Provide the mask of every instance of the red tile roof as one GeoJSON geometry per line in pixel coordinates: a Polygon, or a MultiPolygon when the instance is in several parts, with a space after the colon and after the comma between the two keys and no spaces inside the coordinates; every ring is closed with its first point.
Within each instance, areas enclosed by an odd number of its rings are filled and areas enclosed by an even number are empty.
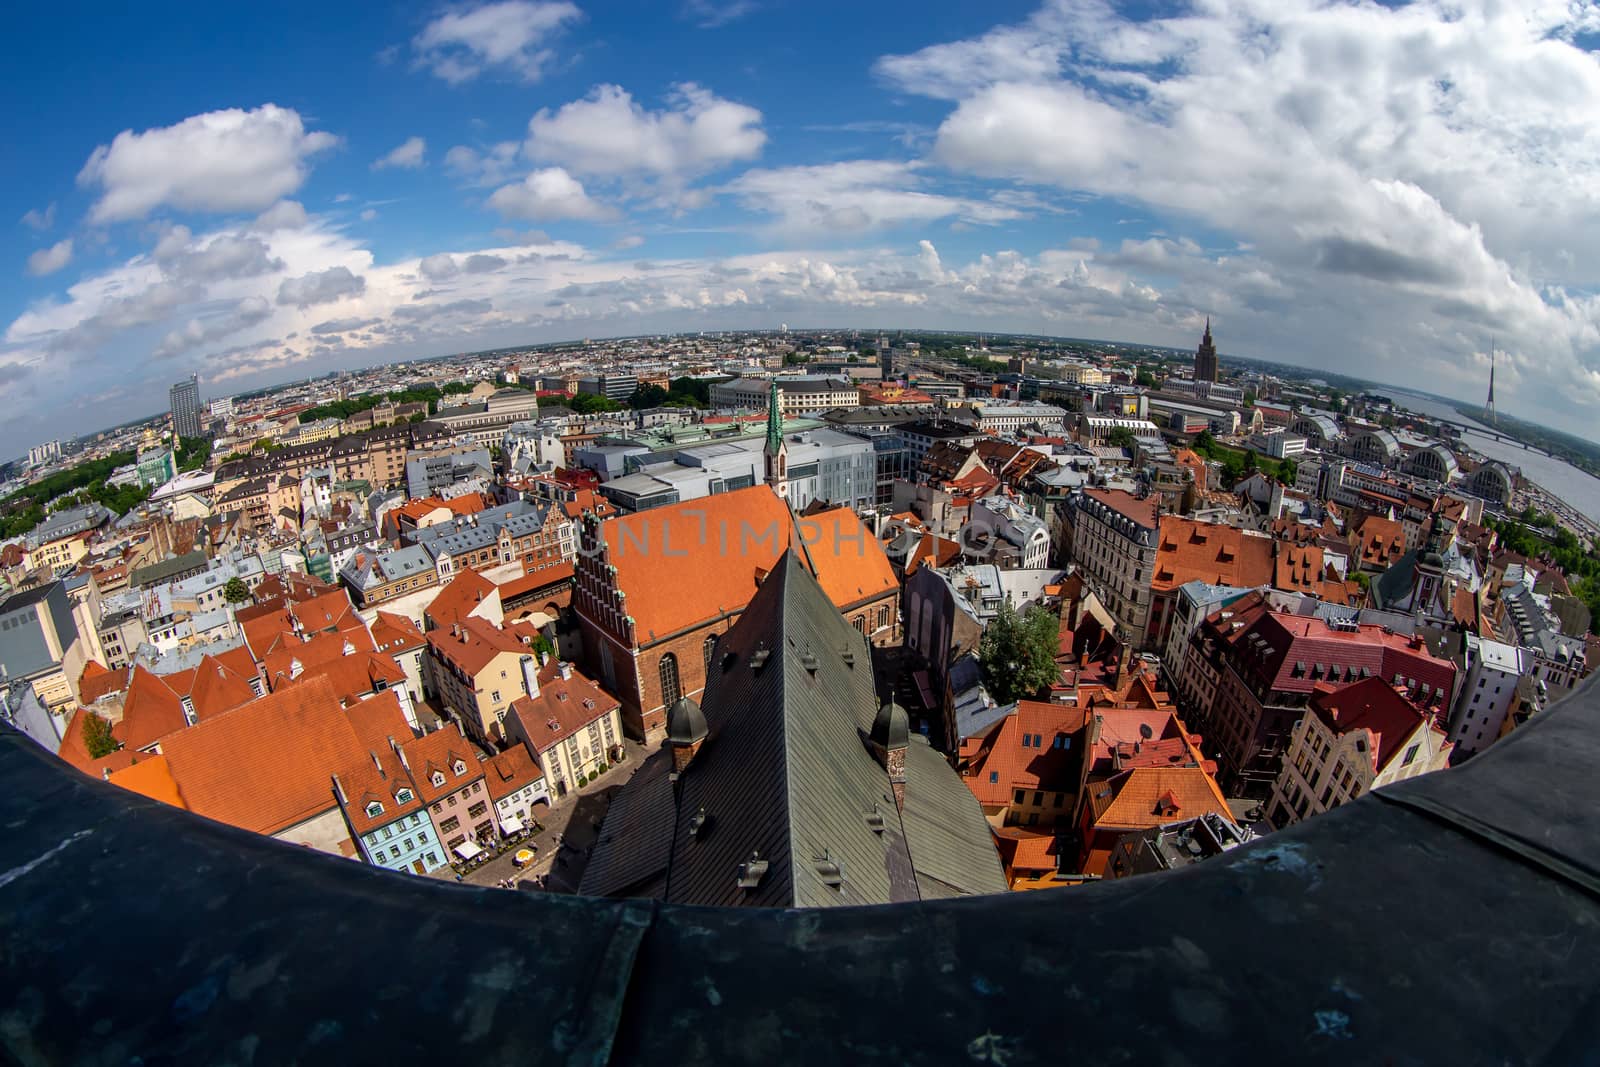
{"type": "Polygon", "coordinates": [[[424,802],[429,803],[456,792],[483,776],[482,767],[477,750],[465,739],[457,725],[450,723],[442,729],[418,738],[402,741],[400,745],[404,763],[424,802]],[[435,783],[436,775],[441,779],[435,783]]]}
{"type": "Polygon", "coordinates": [[[1112,830],[1124,832],[1152,828],[1176,821],[1191,819],[1211,812],[1233,819],[1227,803],[1211,774],[1199,766],[1137,767],[1122,772],[1090,792],[1093,832],[1112,830]]]}
{"type": "Polygon", "coordinates": [[[483,618],[471,617],[459,623],[429,632],[426,639],[433,654],[460,669],[470,677],[475,677],[501,654],[523,655],[532,653],[532,643],[539,635],[535,628],[521,623],[512,623],[502,628],[483,618]]]}
{"type": "Polygon", "coordinates": [[[1141,499],[1123,490],[1099,488],[1084,489],[1085,496],[1096,500],[1146,528],[1153,529],[1157,527],[1157,501],[1155,497],[1141,499]]]}
{"type": "Polygon", "coordinates": [[[524,745],[515,745],[491,758],[485,765],[485,782],[491,798],[497,802],[507,796],[542,778],[543,771],[524,745]]]}
{"type": "Polygon", "coordinates": [[[1382,770],[1431,717],[1404,698],[1385,680],[1375,677],[1336,689],[1319,688],[1310,698],[1310,708],[1330,731],[1338,736],[1360,729],[1369,735],[1368,751],[1375,772],[1382,770]]]}
{"type": "Polygon", "coordinates": [[[112,772],[109,779],[115,785],[169,805],[187,810],[187,805],[176,782],[172,777],[165,755],[155,754],[146,756],[125,768],[112,772]]]}
{"type": "Polygon", "coordinates": [[[561,664],[553,659],[539,670],[539,695],[521,695],[511,704],[508,715],[516,715],[529,742],[536,752],[542,753],[619,707],[619,701],[608,695],[576,668],[568,664],[569,678],[561,678],[561,664]]]}
{"type": "Polygon", "coordinates": [[[131,671],[127,668],[112,672],[96,661],[90,660],[86,665],[79,681],[79,702],[85,705],[92,704],[103,697],[123,691],[128,687],[131,671]]]}
{"type": "Polygon", "coordinates": [[[1025,700],[1009,715],[1002,719],[975,745],[976,757],[969,761],[963,780],[982,805],[1009,805],[1014,789],[1075,793],[1079,785],[1078,775],[1082,765],[1082,732],[1088,716],[1084,708],[1025,700]],[[1059,748],[1056,743],[1058,734],[1071,739],[1059,748]],[[1037,747],[1030,742],[1035,735],[1041,739],[1037,747]]]}
{"type": "Polygon", "coordinates": [[[371,633],[379,651],[391,654],[421,648],[426,642],[423,633],[409,617],[379,610],[370,628],[371,633]]]}

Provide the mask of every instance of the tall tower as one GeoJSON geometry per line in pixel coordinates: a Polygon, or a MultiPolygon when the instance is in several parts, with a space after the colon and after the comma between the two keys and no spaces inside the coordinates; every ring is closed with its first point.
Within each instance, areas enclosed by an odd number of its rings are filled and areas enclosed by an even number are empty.
{"type": "Polygon", "coordinates": [[[1194,377],[1196,381],[1216,382],[1218,378],[1218,361],[1217,352],[1213,341],[1208,315],[1203,337],[1196,353],[1194,367],[1194,377]]]}
{"type": "Polygon", "coordinates": [[[787,449],[782,430],[782,419],[778,386],[775,380],[770,386],[764,451],[765,483],[770,486],[779,497],[787,499],[788,484],[787,473],[787,449]]]}
{"type": "Polygon", "coordinates": [[[1487,420],[1491,426],[1497,425],[1494,390],[1495,360],[1495,346],[1491,341],[1491,368],[1485,412],[1487,420]]]}
{"type": "Polygon", "coordinates": [[[191,374],[188,379],[175,383],[169,390],[170,409],[173,434],[178,437],[199,437],[201,433],[200,406],[197,376],[191,374]]]}

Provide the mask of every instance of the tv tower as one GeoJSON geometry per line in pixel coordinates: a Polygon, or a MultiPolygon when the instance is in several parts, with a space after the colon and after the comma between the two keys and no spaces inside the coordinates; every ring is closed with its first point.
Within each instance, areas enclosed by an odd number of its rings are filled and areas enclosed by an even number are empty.
{"type": "Polygon", "coordinates": [[[1485,412],[1487,420],[1491,426],[1497,425],[1494,391],[1495,351],[1495,345],[1491,340],[1491,368],[1485,412]]]}

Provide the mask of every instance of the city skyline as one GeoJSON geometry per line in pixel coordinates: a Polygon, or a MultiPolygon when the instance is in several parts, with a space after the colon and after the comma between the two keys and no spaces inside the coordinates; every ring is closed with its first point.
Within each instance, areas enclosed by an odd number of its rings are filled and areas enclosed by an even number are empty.
{"type": "Polygon", "coordinates": [[[257,54],[267,14],[234,12],[199,45],[109,16],[73,48],[83,69],[70,80],[28,77],[62,27],[25,25],[11,46],[17,84],[51,83],[15,122],[31,166],[0,180],[13,219],[5,248],[14,270],[0,370],[13,404],[0,419],[0,450],[11,455],[58,434],[61,422],[118,424],[126,412],[159,410],[169,384],[197,372],[214,396],[359,365],[592,336],[774,327],[783,321],[1099,337],[1191,350],[1209,313],[1223,351],[1482,402],[1495,336],[1497,409],[1585,434],[1584,410],[1600,400],[1598,195],[1579,179],[1600,155],[1600,136],[1583,122],[1600,97],[1595,10],[1547,4],[1513,12],[1283,4],[1158,19],[1067,0],[995,19],[965,8],[910,19],[892,5],[857,12],[844,40],[826,9],[700,0],[618,16],[568,3],[497,3],[420,13],[376,12],[274,22],[268,59],[257,54]],[[149,78],[176,61],[187,77],[149,78]]]}

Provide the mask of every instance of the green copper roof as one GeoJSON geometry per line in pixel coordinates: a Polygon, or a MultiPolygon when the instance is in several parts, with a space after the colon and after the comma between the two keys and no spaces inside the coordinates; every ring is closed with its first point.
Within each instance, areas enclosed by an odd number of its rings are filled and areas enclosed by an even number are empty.
{"type": "Polygon", "coordinates": [[[779,390],[777,384],[774,382],[770,385],[765,450],[772,455],[777,453],[782,443],[782,421],[780,410],[779,390]]]}

